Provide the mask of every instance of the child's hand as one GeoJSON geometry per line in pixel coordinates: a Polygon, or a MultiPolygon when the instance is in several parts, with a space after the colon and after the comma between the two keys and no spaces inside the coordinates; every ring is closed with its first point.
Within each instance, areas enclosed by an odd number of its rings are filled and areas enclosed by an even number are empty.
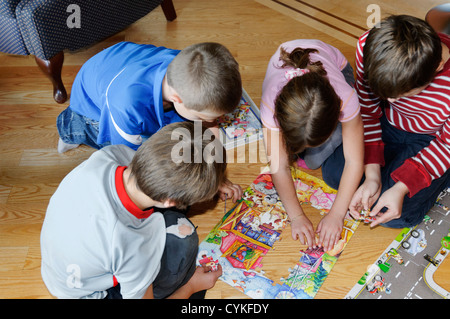
{"type": "Polygon", "coordinates": [[[222,266],[219,264],[217,264],[217,271],[211,271],[211,267],[202,265],[202,266],[197,267],[192,277],[189,281],[193,285],[192,289],[196,292],[204,290],[211,289],[215,284],[218,279],[222,274],[222,266]]]}
{"type": "Polygon", "coordinates": [[[313,226],[309,219],[303,214],[292,218],[291,221],[291,226],[292,238],[295,240],[299,239],[302,245],[308,245],[308,247],[315,247],[316,243],[315,241],[314,230],[313,226]]]}
{"type": "Polygon", "coordinates": [[[374,227],[379,224],[388,222],[394,219],[397,219],[401,217],[402,211],[403,202],[404,198],[409,191],[409,190],[405,184],[399,181],[381,195],[377,203],[370,213],[370,216],[377,216],[376,220],[371,223],[370,226],[374,227]],[[380,213],[380,209],[386,208],[386,211],[384,213],[380,213]]]}
{"type": "Polygon", "coordinates": [[[381,181],[380,164],[367,164],[365,171],[365,179],[363,183],[357,190],[353,196],[349,206],[350,214],[353,218],[358,219],[361,217],[359,212],[362,210],[370,210],[372,205],[376,202],[379,197],[381,193],[381,181]]]}
{"type": "MultiPolygon", "coordinates": [[[[204,290],[211,289],[215,284],[217,280],[222,274],[222,268],[220,264],[217,265],[217,270],[211,272],[211,267],[203,265],[196,268],[195,272],[186,284],[176,290],[173,294],[168,297],[170,299],[187,299],[197,292],[204,290]]],[[[153,296],[153,290],[151,290],[151,296],[153,296]]]]}
{"type": "Polygon", "coordinates": [[[323,217],[318,226],[316,232],[319,234],[318,245],[323,247],[324,251],[328,251],[332,249],[336,243],[337,244],[340,239],[342,231],[343,225],[343,221],[340,217],[335,214],[328,213],[327,215],[323,217]]]}
{"type": "Polygon", "coordinates": [[[362,209],[368,211],[371,207],[376,201],[380,195],[381,191],[381,184],[375,180],[366,179],[364,183],[358,188],[353,197],[350,203],[349,208],[350,213],[353,218],[358,219],[361,217],[359,213],[362,209]]]}
{"type": "Polygon", "coordinates": [[[239,184],[234,184],[230,181],[227,178],[223,184],[219,186],[219,195],[222,200],[226,200],[227,198],[231,198],[234,203],[238,200],[242,198],[243,194],[243,191],[239,184]]]}

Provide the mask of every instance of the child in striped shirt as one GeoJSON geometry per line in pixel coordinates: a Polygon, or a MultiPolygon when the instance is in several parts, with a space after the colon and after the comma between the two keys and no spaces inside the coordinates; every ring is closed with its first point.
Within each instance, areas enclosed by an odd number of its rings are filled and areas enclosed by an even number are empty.
{"type": "MultiPolygon", "coordinates": [[[[365,158],[365,179],[353,197],[350,207],[351,214],[358,219],[360,209],[371,209],[370,216],[378,216],[371,226],[382,225],[396,228],[411,227],[418,224],[434,203],[439,193],[450,184],[448,169],[450,165],[450,38],[444,34],[437,34],[428,23],[418,18],[405,15],[387,17],[377,26],[363,34],[358,41],[356,53],[357,79],[355,87],[359,98],[364,126],[365,158]]],[[[335,151],[335,161],[328,161],[329,165],[322,168],[325,180],[331,187],[339,184],[339,171],[343,165],[342,155],[335,151]]]]}

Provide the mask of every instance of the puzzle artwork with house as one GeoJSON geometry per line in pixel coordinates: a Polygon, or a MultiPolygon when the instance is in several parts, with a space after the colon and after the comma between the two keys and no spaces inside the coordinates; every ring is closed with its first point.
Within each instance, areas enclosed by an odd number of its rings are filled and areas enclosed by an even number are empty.
{"type": "MultiPolygon", "coordinates": [[[[300,250],[298,262],[291,268],[286,270],[286,278],[269,278],[264,271],[263,258],[274,249],[283,231],[289,222],[287,214],[284,209],[272,182],[270,172],[266,168],[244,192],[243,198],[229,211],[223,217],[200,245],[197,263],[201,264],[216,265],[220,263],[223,270],[223,274],[220,279],[252,298],[274,299],[278,298],[313,299],[331,270],[348,241],[360,223],[347,214],[340,240],[332,250],[324,252],[323,248],[300,250]]],[[[326,214],[330,209],[336,196],[336,190],[329,187],[321,180],[292,166],[291,171],[297,193],[298,200],[302,203],[308,203],[322,214],[326,214]]]]}

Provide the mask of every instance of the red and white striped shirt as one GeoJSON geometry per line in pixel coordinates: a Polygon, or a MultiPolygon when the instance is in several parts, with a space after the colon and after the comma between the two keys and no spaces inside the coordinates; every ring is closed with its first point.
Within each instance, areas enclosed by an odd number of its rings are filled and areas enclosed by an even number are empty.
{"type": "MultiPolygon", "coordinates": [[[[431,84],[419,93],[413,96],[399,98],[396,102],[390,103],[385,109],[385,115],[390,124],[399,129],[409,132],[420,134],[428,134],[436,137],[430,144],[414,156],[406,160],[399,168],[392,172],[391,176],[394,181],[401,181],[407,185],[410,198],[422,189],[428,187],[433,180],[442,176],[450,167],[450,58],[444,66],[443,70],[436,75],[431,84]]],[[[376,163],[384,165],[384,144],[381,138],[381,127],[379,119],[382,115],[382,110],[380,106],[380,99],[373,94],[363,77],[364,72],[363,59],[363,49],[369,30],[359,38],[356,53],[356,70],[357,80],[355,86],[359,98],[364,126],[365,152],[365,164],[376,163]]],[[[439,34],[442,42],[450,48],[450,37],[444,34],[439,34]]]]}

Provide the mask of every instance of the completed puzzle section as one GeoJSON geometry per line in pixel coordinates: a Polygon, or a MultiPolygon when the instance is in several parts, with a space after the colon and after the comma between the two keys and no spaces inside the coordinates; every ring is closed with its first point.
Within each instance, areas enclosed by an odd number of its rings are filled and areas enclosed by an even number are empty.
{"type": "MultiPolygon", "coordinates": [[[[337,259],[359,224],[348,215],[345,219],[344,226],[340,242],[330,251],[324,252],[322,248],[299,251],[299,261],[291,268],[286,270],[286,278],[268,278],[263,270],[263,258],[274,248],[289,220],[272,182],[270,173],[266,169],[244,192],[243,197],[222,219],[207,236],[199,248],[198,264],[205,264],[213,266],[220,262],[223,270],[223,274],[220,279],[252,298],[274,299],[279,298],[312,299],[315,295],[331,270],[337,259]]],[[[323,181],[296,168],[291,169],[299,203],[309,203],[323,215],[329,211],[336,196],[336,191],[326,185],[323,181]]]]}

